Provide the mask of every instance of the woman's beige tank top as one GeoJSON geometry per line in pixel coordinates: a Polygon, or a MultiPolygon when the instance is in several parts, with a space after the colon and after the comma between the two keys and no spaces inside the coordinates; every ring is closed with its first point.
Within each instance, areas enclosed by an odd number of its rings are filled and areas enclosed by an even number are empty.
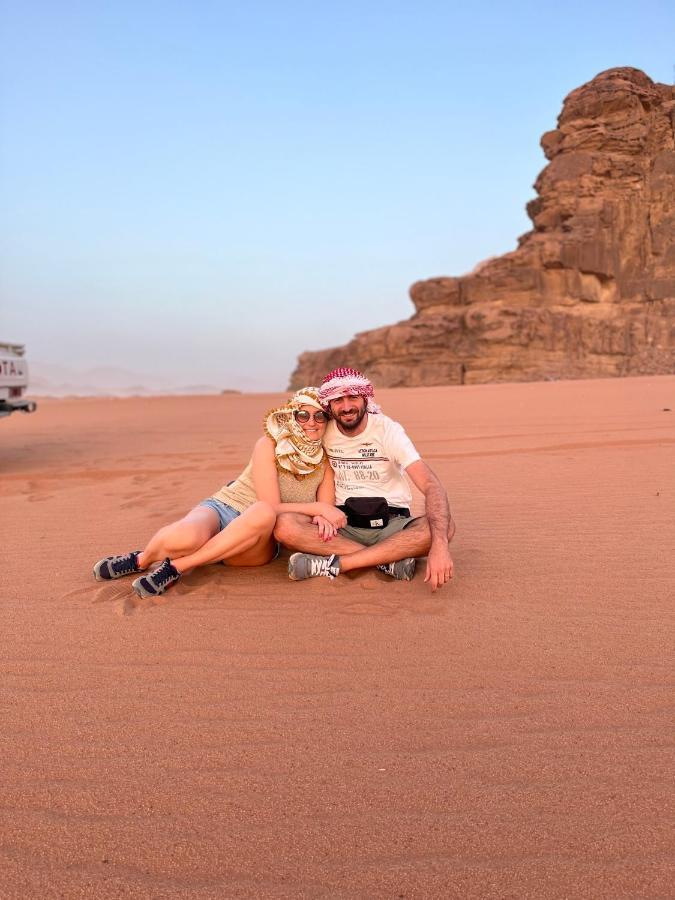
{"type": "MultiPolygon", "coordinates": [[[[307,503],[316,501],[316,493],[324,475],[324,463],[308,476],[298,479],[290,473],[278,471],[281,503],[307,503]]],[[[230,484],[222,487],[213,497],[237,510],[242,512],[257,501],[252,473],[252,459],[238,478],[230,484]]]]}

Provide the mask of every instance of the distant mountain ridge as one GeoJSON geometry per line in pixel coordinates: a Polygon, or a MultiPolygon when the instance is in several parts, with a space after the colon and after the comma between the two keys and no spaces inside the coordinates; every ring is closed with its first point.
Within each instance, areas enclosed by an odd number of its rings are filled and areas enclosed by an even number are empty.
{"type": "Polygon", "coordinates": [[[79,370],[66,366],[38,362],[29,363],[29,395],[36,396],[63,397],[68,396],[114,396],[118,397],[133,396],[152,396],[166,394],[220,394],[223,389],[210,384],[182,385],[171,382],[165,378],[135,372],[119,367],[103,366],[79,370]]]}

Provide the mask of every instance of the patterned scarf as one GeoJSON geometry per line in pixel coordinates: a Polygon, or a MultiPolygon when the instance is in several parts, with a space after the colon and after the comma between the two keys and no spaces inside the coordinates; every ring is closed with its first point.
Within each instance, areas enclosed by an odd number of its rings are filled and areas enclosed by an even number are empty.
{"type": "Polygon", "coordinates": [[[294,412],[304,406],[310,406],[318,411],[322,409],[318,396],[318,389],[314,387],[305,387],[298,391],[288,402],[286,406],[273,410],[267,414],[264,420],[264,431],[275,443],[275,454],[277,467],[279,471],[292,473],[299,480],[311,474],[324,463],[324,450],[320,440],[314,441],[308,439],[300,425],[295,421],[294,412]]]}

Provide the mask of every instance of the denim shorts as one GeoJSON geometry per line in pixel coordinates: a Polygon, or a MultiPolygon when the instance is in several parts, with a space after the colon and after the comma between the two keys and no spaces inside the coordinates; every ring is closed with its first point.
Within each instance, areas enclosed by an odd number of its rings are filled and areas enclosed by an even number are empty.
{"type": "MultiPolygon", "coordinates": [[[[212,497],[206,499],[197,505],[209,508],[215,511],[219,518],[220,527],[219,531],[221,531],[239,516],[240,512],[219,500],[212,497]]],[[[272,560],[276,559],[279,555],[281,548],[280,544],[276,542],[276,548],[272,560]]],[[[221,560],[222,564],[225,565],[227,561],[221,560]]]]}
{"type": "Polygon", "coordinates": [[[234,509],[230,506],[219,500],[212,497],[206,499],[199,504],[199,506],[207,507],[215,511],[219,518],[219,522],[220,526],[219,531],[221,531],[239,516],[240,512],[234,509]]]}

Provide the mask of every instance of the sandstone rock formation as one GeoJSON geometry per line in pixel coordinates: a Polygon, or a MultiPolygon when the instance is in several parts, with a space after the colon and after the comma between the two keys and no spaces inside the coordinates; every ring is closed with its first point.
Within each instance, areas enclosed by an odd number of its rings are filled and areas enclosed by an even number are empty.
{"type": "Polygon", "coordinates": [[[520,238],[517,250],[487,261],[466,277],[440,277],[414,283],[409,292],[416,311],[410,320],[356,335],[345,347],[301,354],[290,386],[315,383],[336,365],[352,365],[365,370],[379,387],[610,376],[675,372],[675,87],[656,83],[636,68],[615,68],[602,73],[566,97],[556,130],[544,134],[540,143],[549,162],[535,182],[537,196],[526,207],[535,228],[520,238]]]}

